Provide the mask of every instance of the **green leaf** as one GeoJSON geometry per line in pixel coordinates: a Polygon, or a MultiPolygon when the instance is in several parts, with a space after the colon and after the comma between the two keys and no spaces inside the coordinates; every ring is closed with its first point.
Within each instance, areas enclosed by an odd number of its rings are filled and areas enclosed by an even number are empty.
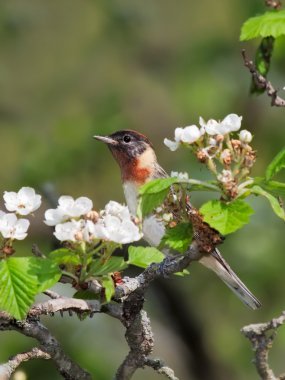
{"type": "Polygon", "coordinates": [[[11,258],[0,261],[0,309],[6,311],[17,319],[23,319],[32,304],[33,304],[35,295],[40,292],[45,290],[57,282],[61,274],[56,265],[49,260],[31,257],[22,257],[20,258],[11,258]]]}
{"type": "Polygon", "coordinates": [[[177,276],[183,277],[190,274],[190,273],[187,269],[183,269],[183,271],[181,272],[177,272],[173,274],[177,276]]]}
{"type": "Polygon", "coordinates": [[[157,249],[153,247],[145,247],[137,246],[139,247],[130,246],[128,250],[129,256],[129,258],[128,263],[139,267],[144,268],[148,267],[149,265],[153,263],[157,263],[161,262],[164,258],[165,257],[162,252],[161,252],[157,249]]]}
{"type": "Polygon", "coordinates": [[[100,297],[100,295],[88,290],[79,290],[73,294],[73,298],[77,299],[81,299],[90,300],[99,299],[100,297]]]}
{"type": "Polygon", "coordinates": [[[204,218],[204,221],[224,235],[231,233],[241,228],[245,224],[249,222],[249,217],[253,214],[253,210],[247,203],[240,199],[227,203],[220,201],[216,200],[210,201],[204,204],[200,209],[200,211],[204,218]]]}
{"type": "Polygon", "coordinates": [[[61,272],[57,264],[48,259],[43,259],[31,257],[27,258],[30,262],[31,267],[30,269],[30,273],[36,275],[38,282],[38,289],[37,293],[43,292],[51,287],[56,283],[57,283],[61,276],[61,272]]]}
{"type": "Polygon", "coordinates": [[[155,179],[147,183],[141,187],[139,193],[141,194],[139,195],[148,194],[153,194],[158,193],[164,190],[168,190],[173,183],[177,182],[177,178],[169,177],[166,178],[163,178],[155,179]]]}
{"type": "Polygon", "coordinates": [[[114,295],[115,291],[115,287],[113,279],[109,276],[104,276],[102,279],[102,284],[105,290],[105,297],[107,302],[110,302],[113,295],[114,295]]]}
{"type": "Polygon", "coordinates": [[[185,252],[191,243],[192,242],[193,232],[192,224],[190,223],[185,222],[177,224],[174,228],[167,228],[164,236],[161,243],[166,245],[169,247],[182,253],[185,252]]]}
{"type": "Polygon", "coordinates": [[[49,253],[48,258],[59,265],[62,264],[67,264],[80,265],[81,263],[80,259],[78,254],[70,249],[66,248],[60,248],[49,253]]]}
{"type": "Polygon", "coordinates": [[[265,178],[259,177],[255,177],[254,180],[254,185],[258,185],[264,189],[266,191],[270,193],[276,197],[280,196],[285,197],[285,183],[283,183],[276,181],[271,180],[267,181],[266,182],[265,178]]]}
{"type": "Polygon", "coordinates": [[[268,182],[275,174],[277,174],[280,170],[285,168],[285,148],[283,148],[274,158],[268,166],[266,170],[265,177],[268,182]]]}
{"type": "Polygon", "coordinates": [[[251,188],[251,193],[258,195],[260,195],[266,197],[270,203],[271,206],[276,215],[282,219],[285,220],[285,214],[284,210],[281,206],[278,201],[275,197],[258,186],[255,186],[251,188]]]}
{"type": "Polygon", "coordinates": [[[253,17],[248,19],[242,26],[240,38],[241,41],[244,41],[259,37],[267,37],[271,36],[277,38],[285,34],[285,10],[280,11],[273,11],[267,12],[259,16],[253,17]]]}
{"type": "Polygon", "coordinates": [[[170,178],[166,178],[156,179],[145,184],[141,188],[139,193],[141,197],[139,204],[139,213],[143,217],[149,214],[157,207],[162,204],[172,184],[178,181],[176,178],[170,178]]]}
{"type": "Polygon", "coordinates": [[[100,276],[104,275],[118,271],[121,271],[127,267],[128,265],[124,260],[123,258],[119,257],[110,257],[107,261],[103,261],[99,258],[94,260],[91,264],[88,273],[90,275],[96,276],[100,276]]]}

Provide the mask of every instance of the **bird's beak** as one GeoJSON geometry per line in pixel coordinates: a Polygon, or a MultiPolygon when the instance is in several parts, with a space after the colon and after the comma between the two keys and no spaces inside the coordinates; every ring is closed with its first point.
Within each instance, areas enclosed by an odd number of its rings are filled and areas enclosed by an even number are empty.
{"type": "Polygon", "coordinates": [[[97,135],[93,136],[93,138],[109,145],[117,145],[118,143],[117,141],[109,137],[102,136],[98,136],[97,135]]]}

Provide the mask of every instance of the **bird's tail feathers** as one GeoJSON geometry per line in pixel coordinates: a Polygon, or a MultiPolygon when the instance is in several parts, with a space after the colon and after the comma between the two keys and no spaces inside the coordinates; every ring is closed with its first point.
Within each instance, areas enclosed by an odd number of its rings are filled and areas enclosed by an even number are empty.
{"type": "Polygon", "coordinates": [[[259,308],[262,304],[258,300],[238,277],[233,271],[228,264],[223,258],[217,248],[212,253],[208,255],[204,255],[199,261],[201,264],[215,272],[222,281],[239,297],[241,301],[249,307],[253,309],[259,308]]]}

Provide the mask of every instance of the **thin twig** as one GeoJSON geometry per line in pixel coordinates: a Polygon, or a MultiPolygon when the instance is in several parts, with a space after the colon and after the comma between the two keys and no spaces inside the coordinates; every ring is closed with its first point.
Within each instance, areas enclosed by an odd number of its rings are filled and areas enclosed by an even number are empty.
{"type": "Polygon", "coordinates": [[[267,80],[264,76],[260,74],[255,65],[252,61],[247,58],[246,53],[244,48],[242,51],[242,55],[245,67],[247,67],[249,70],[251,74],[253,80],[255,84],[258,88],[266,90],[267,94],[271,99],[271,105],[274,106],[281,107],[285,107],[285,100],[279,96],[277,95],[277,91],[273,86],[270,81],[267,80]]]}
{"type": "Polygon", "coordinates": [[[24,362],[33,359],[51,359],[51,356],[46,352],[37,347],[34,347],[29,351],[17,354],[15,356],[11,357],[7,363],[0,365],[0,380],[9,380],[11,376],[19,365],[24,362]]]}
{"type": "Polygon", "coordinates": [[[277,318],[274,318],[270,321],[265,323],[253,324],[246,326],[241,329],[242,334],[249,339],[252,345],[253,350],[255,354],[254,361],[257,371],[260,376],[261,380],[275,380],[282,379],[284,375],[277,377],[272,370],[269,365],[268,360],[268,355],[277,332],[276,329],[285,323],[285,312],[283,312],[281,316],[277,318]]]}

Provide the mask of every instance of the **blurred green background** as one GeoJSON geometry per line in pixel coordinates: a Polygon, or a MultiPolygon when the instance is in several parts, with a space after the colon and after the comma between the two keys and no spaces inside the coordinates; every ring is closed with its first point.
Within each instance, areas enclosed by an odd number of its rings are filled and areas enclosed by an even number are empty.
{"type": "MultiPolygon", "coordinates": [[[[248,17],[264,11],[263,0],[253,0],[249,2],[235,0],[205,1],[182,0],[178,2],[167,0],[124,1],[112,0],[1,0],[0,5],[0,147],[1,153],[0,190],[16,190],[23,185],[33,186],[40,192],[47,183],[53,184],[58,194],[85,195],[93,199],[95,208],[102,208],[109,199],[123,201],[119,171],[106,147],[92,139],[93,134],[108,134],[122,128],[136,129],[149,136],[157,150],[160,162],[167,170],[188,171],[193,178],[204,178],[207,174],[185,150],[170,152],[163,144],[163,137],[172,138],[175,127],[197,123],[199,116],[219,119],[230,113],[243,114],[243,126],[255,134],[254,145],[258,152],[258,160],[253,174],[262,175],[266,165],[284,145],[284,109],[272,108],[268,97],[248,97],[250,75],[243,66],[240,51],[243,46],[252,56],[259,41],[240,45],[238,38],[241,25],[248,17]]],[[[179,379],[248,379],[257,379],[249,343],[238,331],[244,324],[264,321],[277,315],[285,308],[284,253],[284,224],[274,216],[265,201],[253,198],[252,203],[256,211],[249,226],[228,237],[222,248],[223,254],[264,305],[260,311],[249,311],[214,275],[197,264],[190,268],[191,276],[154,285],[148,294],[146,307],[152,320],[156,346],[154,355],[163,359],[174,368],[179,379]]],[[[118,322],[105,315],[97,315],[93,319],[80,322],[77,317],[49,318],[45,320],[52,332],[62,343],[66,351],[99,380],[109,380],[127,352],[123,328],[118,322]]],[[[0,362],[7,361],[8,356],[33,346],[36,342],[12,332],[5,332],[0,334],[0,362]]],[[[46,202],[33,221],[30,242],[18,244],[20,254],[28,254],[32,240],[38,242],[41,248],[48,251],[50,231],[42,222],[44,209],[50,205],[46,202]]],[[[60,379],[50,362],[34,361],[22,366],[29,380],[60,379]]],[[[285,43],[281,40],[276,45],[270,78],[281,90],[284,85],[285,43]]],[[[281,327],[269,358],[277,374],[284,369],[285,329],[281,327]]],[[[162,378],[149,369],[136,372],[135,380],[162,378]]],[[[207,199],[204,194],[194,194],[193,201],[197,207],[207,199]]],[[[59,291],[72,295],[72,290],[62,286],[59,291]]]]}

